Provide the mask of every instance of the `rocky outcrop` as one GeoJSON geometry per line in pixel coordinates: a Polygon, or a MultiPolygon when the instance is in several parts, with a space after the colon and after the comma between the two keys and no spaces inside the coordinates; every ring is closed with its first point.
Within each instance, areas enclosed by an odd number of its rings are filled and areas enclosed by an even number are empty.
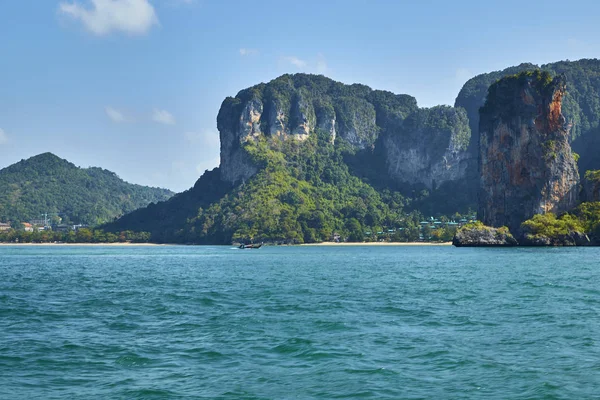
{"type": "Polygon", "coordinates": [[[317,132],[326,135],[331,143],[342,144],[352,153],[369,153],[383,158],[363,167],[366,169],[381,168],[377,173],[399,183],[418,184],[432,189],[445,182],[462,180],[466,169],[467,147],[471,136],[465,111],[446,106],[420,110],[414,98],[382,91],[375,91],[363,85],[345,85],[320,76],[298,74],[282,76],[266,84],[261,84],[242,91],[234,98],[228,98],[223,102],[217,119],[221,142],[221,176],[224,181],[235,184],[246,180],[258,172],[260,167],[254,163],[244,149],[244,144],[264,140],[269,144],[276,140],[294,139],[304,141],[317,132]]]}
{"type": "Polygon", "coordinates": [[[480,112],[480,150],[479,167],[480,175],[479,198],[479,218],[484,224],[496,227],[508,226],[511,231],[519,236],[521,223],[534,215],[548,212],[561,213],[576,206],[579,192],[579,176],[569,143],[569,128],[561,111],[566,85],[563,77],[551,78],[549,74],[536,71],[523,73],[502,79],[490,87],[487,100],[480,112]]]}
{"type": "Polygon", "coordinates": [[[563,235],[558,235],[555,237],[550,237],[542,235],[525,235],[521,240],[521,245],[528,246],[590,246],[595,245],[585,233],[573,231],[563,235]]]}
{"type": "Polygon", "coordinates": [[[462,180],[465,176],[469,157],[467,150],[471,134],[465,110],[444,106],[418,110],[406,118],[396,130],[388,130],[383,136],[385,156],[389,176],[398,182],[405,182],[411,184],[421,184],[430,189],[435,189],[445,182],[462,180]]]}
{"type": "Polygon", "coordinates": [[[494,228],[486,226],[482,224],[474,224],[461,228],[456,234],[453,239],[453,245],[457,247],[507,247],[516,246],[519,244],[510,232],[509,232],[507,228],[494,228]]]}

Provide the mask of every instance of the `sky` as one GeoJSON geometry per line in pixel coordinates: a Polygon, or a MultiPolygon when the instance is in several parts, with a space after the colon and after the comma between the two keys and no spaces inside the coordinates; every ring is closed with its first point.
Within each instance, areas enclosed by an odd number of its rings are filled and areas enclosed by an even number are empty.
{"type": "Polygon", "coordinates": [[[129,182],[181,191],[190,188],[204,171],[219,165],[219,138],[215,120],[222,101],[245,88],[292,72],[320,73],[344,83],[362,83],[375,88],[413,95],[422,107],[453,103],[461,87],[472,76],[527,62],[540,64],[562,60],[600,57],[600,3],[596,0],[547,1],[345,0],[247,1],[235,0],[0,0],[0,168],[44,152],[51,152],[82,167],[96,166],[111,170],[129,182]]]}

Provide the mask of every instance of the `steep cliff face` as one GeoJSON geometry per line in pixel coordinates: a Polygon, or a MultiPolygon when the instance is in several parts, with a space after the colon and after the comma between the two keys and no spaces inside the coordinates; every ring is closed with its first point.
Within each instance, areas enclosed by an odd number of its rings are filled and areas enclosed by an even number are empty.
{"type": "Polygon", "coordinates": [[[327,135],[331,143],[346,146],[351,153],[364,153],[374,154],[383,158],[363,167],[372,169],[375,164],[383,166],[376,173],[399,183],[420,184],[432,189],[442,183],[464,178],[467,157],[466,148],[470,139],[470,131],[465,110],[448,107],[435,107],[431,109],[419,109],[415,99],[410,96],[372,90],[364,85],[345,85],[320,76],[298,75],[285,75],[266,84],[262,84],[240,92],[235,98],[229,98],[224,101],[217,120],[221,138],[221,169],[222,179],[232,184],[246,180],[258,172],[259,167],[254,164],[244,149],[244,143],[264,140],[268,143],[293,138],[302,142],[317,132],[327,135]]]}
{"type": "Polygon", "coordinates": [[[387,130],[383,136],[383,140],[389,176],[399,182],[405,182],[411,184],[423,184],[429,189],[435,189],[445,182],[462,180],[465,176],[469,156],[467,150],[471,132],[468,125],[468,120],[465,110],[444,106],[439,106],[434,108],[418,110],[405,119],[396,129],[387,130]]]}
{"type": "Polygon", "coordinates": [[[564,212],[576,206],[579,188],[579,176],[569,143],[569,129],[561,110],[566,88],[565,78],[561,76],[552,79],[548,73],[536,71],[523,73],[502,79],[491,86],[485,106],[480,110],[480,153],[479,164],[480,178],[479,201],[479,217],[487,226],[508,226],[513,233],[519,235],[521,223],[536,214],[564,212]]]}
{"type": "Polygon", "coordinates": [[[548,72],[555,76],[560,74],[565,76],[568,89],[563,98],[562,105],[562,112],[570,129],[570,139],[574,151],[578,153],[581,157],[578,163],[580,174],[593,169],[600,169],[600,60],[594,59],[583,59],[576,61],[562,61],[539,66],[527,63],[502,70],[478,75],[467,81],[456,98],[455,107],[462,107],[466,109],[473,134],[469,148],[475,162],[468,167],[467,178],[473,185],[478,186],[477,160],[479,149],[479,108],[484,105],[489,87],[500,78],[529,70],[540,69],[548,72]]]}

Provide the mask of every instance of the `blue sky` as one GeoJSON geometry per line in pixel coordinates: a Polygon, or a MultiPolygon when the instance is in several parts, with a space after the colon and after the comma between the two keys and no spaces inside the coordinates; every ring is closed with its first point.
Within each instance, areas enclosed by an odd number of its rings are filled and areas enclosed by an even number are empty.
{"type": "Polygon", "coordinates": [[[523,62],[544,63],[567,59],[594,58],[600,56],[599,28],[600,2],[594,1],[458,1],[308,0],[303,1],[173,0],[2,0],[0,8],[0,168],[42,152],[50,151],[82,167],[99,166],[113,171],[127,181],[180,191],[191,187],[204,170],[219,165],[219,147],[216,116],[222,100],[248,86],[268,81],[284,73],[302,72],[321,73],[345,83],[363,83],[375,88],[414,95],[422,107],[452,103],[465,81],[476,74],[496,70],[523,62]]]}

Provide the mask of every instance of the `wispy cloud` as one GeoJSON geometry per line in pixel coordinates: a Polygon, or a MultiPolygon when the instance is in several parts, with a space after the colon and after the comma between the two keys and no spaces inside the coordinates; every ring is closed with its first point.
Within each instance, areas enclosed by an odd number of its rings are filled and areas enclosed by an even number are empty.
{"type": "Polygon", "coordinates": [[[3,129],[0,128],[0,145],[6,144],[9,141],[8,136],[3,129]]]}
{"type": "Polygon", "coordinates": [[[150,4],[149,0],[89,0],[87,6],[81,4],[77,1],[61,2],[59,5],[59,12],[81,22],[87,30],[96,35],[101,36],[109,34],[113,32],[123,32],[134,35],[142,35],[147,33],[151,29],[153,25],[158,24],[158,19],[154,7],[150,4]]]}
{"type": "Polygon", "coordinates": [[[128,118],[124,115],[124,113],[110,106],[106,106],[108,107],[105,107],[105,112],[108,117],[114,122],[117,123],[121,123],[128,122],[128,118]]]}
{"type": "Polygon", "coordinates": [[[258,55],[259,53],[260,52],[256,49],[250,48],[240,48],[239,50],[239,54],[242,56],[249,56],[258,55]]]}
{"type": "Polygon", "coordinates": [[[299,58],[295,56],[284,56],[286,57],[282,57],[282,61],[283,61],[296,67],[301,69],[306,68],[308,64],[306,61],[299,58]]]}
{"type": "Polygon", "coordinates": [[[167,125],[175,125],[176,122],[174,117],[171,113],[166,110],[155,109],[153,110],[152,119],[153,121],[159,123],[167,125]]]}

